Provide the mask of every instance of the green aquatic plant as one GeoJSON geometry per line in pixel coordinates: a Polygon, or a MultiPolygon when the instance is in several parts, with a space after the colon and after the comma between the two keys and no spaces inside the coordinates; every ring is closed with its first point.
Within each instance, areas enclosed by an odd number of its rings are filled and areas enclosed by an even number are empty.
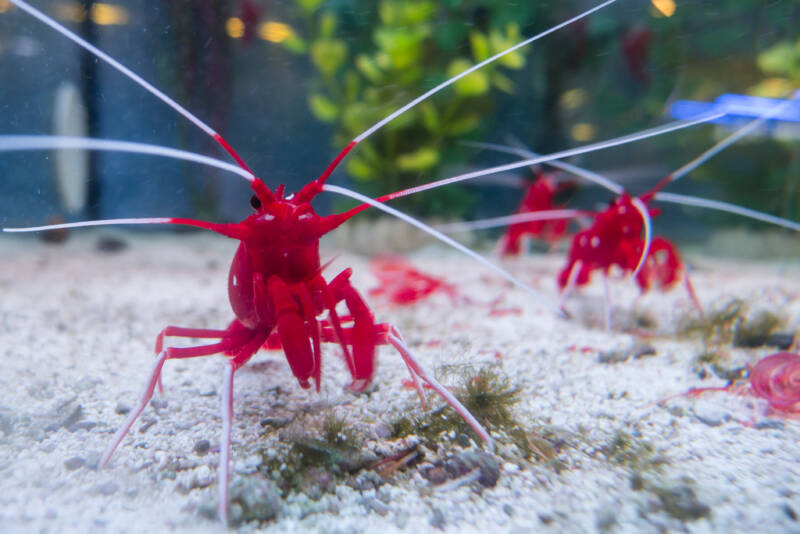
{"type": "MultiPolygon", "coordinates": [[[[308,105],[315,118],[334,127],[333,144],[339,148],[392,111],[440,82],[513,45],[521,39],[520,25],[531,19],[533,8],[529,6],[475,1],[381,0],[375,8],[359,9],[359,2],[352,2],[345,6],[313,0],[294,0],[304,22],[303,35],[297,32],[283,43],[292,52],[307,54],[316,72],[308,99],[308,105]]],[[[442,164],[461,161],[464,150],[456,142],[480,127],[493,111],[493,98],[496,92],[515,93],[515,83],[508,73],[524,68],[526,61],[522,52],[511,52],[490,65],[459,80],[445,99],[424,102],[387,125],[385,134],[362,142],[357,153],[351,155],[346,164],[347,171],[364,193],[379,194],[419,184],[419,176],[434,177],[442,164]]],[[[468,196],[457,188],[447,188],[426,195],[400,200],[419,213],[456,213],[468,207],[468,196]]]]}
{"type": "MultiPolygon", "coordinates": [[[[519,400],[519,389],[512,384],[510,378],[493,366],[476,368],[459,369],[458,384],[454,391],[455,396],[489,431],[500,435],[495,437],[515,444],[525,457],[529,457],[535,452],[531,449],[525,429],[515,420],[512,411],[513,407],[519,400]]],[[[456,417],[447,412],[443,406],[419,415],[404,415],[391,422],[392,435],[397,439],[414,433],[432,443],[437,443],[443,440],[453,440],[462,445],[467,445],[470,438],[478,439],[471,428],[456,417]]]]}

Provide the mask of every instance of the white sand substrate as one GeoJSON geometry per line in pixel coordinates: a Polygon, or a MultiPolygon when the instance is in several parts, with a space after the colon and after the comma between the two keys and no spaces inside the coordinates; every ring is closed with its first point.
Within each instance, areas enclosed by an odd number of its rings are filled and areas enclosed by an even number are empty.
{"type": "MultiPolygon", "coordinates": [[[[575,295],[567,306],[574,319],[558,319],[526,294],[454,252],[434,247],[410,256],[417,268],[452,281],[472,304],[439,295],[410,308],[395,308],[369,297],[378,320],[396,323],[424,364],[448,381],[446,366],[493,365],[511,378],[521,395],[513,415],[526,430],[547,429],[565,437],[558,463],[525,461],[506,444],[498,448],[501,477],[493,489],[473,484],[435,486],[421,475],[424,461],[376,488],[358,489],[343,483],[320,498],[294,493],[282,501],[277,519],[237,527],[243,532],[392,532],[440,530],[447,532],[800,532],[800,422],[768,414],[763,400],[719,392],[658,402],[697,386],[725,385],[723,379],[699,379],[694,360],[703,350],[701,342],[675,335],[679,319],[692,311],[683,288],[636,298],[638,292],[631,280],[612,280],[615,330],[602,329],[602,285],[598,282],[575,295]],[[694,493],[689,500],[711,511],[700,519],[680,519],[666,510],[657,488],[694,493]],[[609,459],[606,448],[618,435],[628,436],[647,466],[609,459]],[[651,344],[656,355],[612,363],[599,363],[601,352],[628,350],[635,342],[651,344]],[[619,331],[637,315],[656,320],[655,335],[644,339],[619,331]],[[500,308],[521,311],[492,316],[484,303],[502,296],[500,308]],[[644,488],[633,489],[634,470],[641,471],[644,488]]],[[[208,234],[116,234],[107,231],[75,233],[64,246],[43,245],[38,239],[1,236],[0,255],[0,532],[223,532],[226,528],[199,512],[215,505],[222,357],[167,362],[164,376],[165,394],[147,408],[105,470],[91,467],[125,416],[117,412],[134,405],[153,362],[153,338],[166,324],[221,329],[233,318],[226,296],[227,270],[237,243],[208,234]],[[113,255],[96,250],[100,235],[120,235],[129,246],[113,255]],[[202,439],[211,442],[208,454],[194,451],[202,439]]],[[[322,392],[300,390],[280,352],[261,352],[236,375],[232,458],[234,482],[255,472],[263,450],[274,448],[280,433],[266,432],[260,422],[270,415],[336,409],[367,437],[365,445],[379,455],[405,447],[378,432],[402,414],[420,412],[416,394],[401,384],[407,374],[399,357],[388,347],[381,348],[373,392],[359,396],[344,390],[349,378],[333,346],[325,349],[322,392]]],[[[737,296],[749,303],[751,311],[771,310],[787,321],[781,331],[794,332],[800,323],[800,263],[725,261],[693,255],[693,280],[702,303],[709,309],[737,296]]],[[[529,256],[504,265],[554,300],[561,255],[529,256]]],[[[322,261],[336,257],[326,273],[328,279],[348,266],[354,269],[353,283],[364,293],[376,283],[365,258],[326,249],[322,261]]],[[[731,367],[753,363],[777,348],[729,349],[731,367]]]]}

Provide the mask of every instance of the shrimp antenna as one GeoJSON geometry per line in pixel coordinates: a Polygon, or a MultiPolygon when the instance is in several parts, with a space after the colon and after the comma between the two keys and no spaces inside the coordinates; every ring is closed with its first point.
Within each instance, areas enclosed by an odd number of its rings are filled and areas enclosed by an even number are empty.
{"type": "Polygon", "coordinates": [[[659,192],[654,194],[654,199],[658,201],[672,203],[681,205],[705,208],[731,213],[752,219],[776,225],[795,231],[800,231],[800,223],[725,202],[685,195],[663,192],[659,192]]]}
{"type": "Polygon", "coordinates": [[[369,197],[348,189],[336,185],[324,184],[321,190],[349,197],[369,205],[396,217],[412,225],[465,254],[497,273],[510,282],[533,296],[553,311],[559,316],[564,317],[564,312],[557,306],[549,302],[549,300],[540,293],[515,277],[511,274],[470,249],[422,222],[408,215],[369,197]]]}
{"type": "Polygon", "coordinates": [[[467,232],[492,228],[528,222],[550,220],[569,219],[591,214],[592,212],[582,210],[566,209],[557,209],[553,210],[543,210],[515,214],[466,222],[460,222],[437,225],[435,228],[440,231],[450,233],[467,232]]]}
{"type": "Polygon", "coordinates": [[[20,227],[2,228],[0,231],[7,233],[27,233],[53,230],[118,225],[174,224],[192,226],[212,231],[233,239],[242,240],[248,236],[248,230],[243,225],[227,223],[215,223],[194,219],[170,217],[152,217],[150,218],[125,218],[84,221],[29,227],[20,227]]]}
{"type": "MultiPolygon", "coordinates": [[[[561,169],[576,175],[607,189],[616,194],[621,194],[625,191],[623,187],[610,179],[599,174],[570,164],[559,160],[553,160],[545,163],[550,166],[561,169]]],[[[524,147],[517,147],[485,142],[464,141],[460,144],[477,148],[491,150],[497,152],[512,154],[525,158],[538,158],[540,155],[524,147]]]]}
{"type": "Polygon", "coordinates": [[[112,57],[29,4],[23,0],[8,0],[13,4],[91,53],[111,66],[139,85],[183,116],[211,137],[226,150],[237,163],[246,171],[253,173],[239,155],[221,135],[208,125],[153,85],[124,65],[112,57]]]}
{"type": "MultiPolygon", "coordinates": [[[[724,202],[687,195],[662,192],[651,193],[654,200],[693,207],[698,207],[731,213],[755,220],[772,224],[796,231],[800,231],[800,223],[747,208],[724,202]]],[[[560,169],[598,184],[606,183],[615,184],[610,179],[592,171],[561,161],[548,161],[547,165],[560,169]]],[[[527,150],[488,143],[473,143],[488,149],[511,153],[517,153],[523,156],[536,156],[536,153],[527,150]]],[[[620,194],[624,191],[621,186],[617,186],[620,194]]],[[[616,193],[615,189],[608,188],[616,193]]]]}
{"type": "MultiPolygon", "coordinates": [[[[541,156],[536,156],[528,159],[466,173],[416,186],[377,197],[375,201],[382,202],[414,194],[447,185],[520,168],[613,147],[675,131],[717,119],[725,115],[725,111],[711,114],[707,114],[695,119],[680,121],[675,121],[658,127],[596,143],[541,156]]],[[[368,203],[364,203],[342,214],[345,219],[353,216],[373,205],[368,203]]]]}
{"type": "Polygon", "coordinates": [[[156,145],[116,140],[80,137],[36,135],[0,135],[0,152],[64,149],[104,151],[111,151],[159,156],[174,159],[193,162],[213,167],[236,174],[251,182],[255,181],[255,176],[251,172],[240,167],[211,157],[182,150],[156,145]]]}
{"type": "Polygon", "coordinates": [[[632,197],[631,202],[632,204],[639,212],[643,220],[645,237],[644,238],[644,246],[638,263],[632,275],[634,278],[638,275],[646,260],[649,252],[652,240],[652,225],[649,210],[643,201],[637,197],[632,197]]]}
{"type": "Polygon", "coordinates": [[[466,76],[490,63],[504,56],[565,27],[594,13],[616,2],[616,0],[608,0],[586,11],[508,48],[482,61],[460,73],[448,79],[419,96],[376,123],[354,138],[335,158],[315,182],[317,187],[322,186],[341,161],[356,145],[393,120],[435,94],[466,76]]]}
{"type": "Polygon", "coordinates": [[[783,101],[773,107],[767,112],[761,116],[749,122],[720,141],[694,159],[668,175],[663,179],[651,190],[650,195],[664,188],[669,183],[679,180],[716,155],[740,139],[762,126],[765,122],[778,115],[800,97],[800,90],[796,90],[791,97],[783,101]]]}

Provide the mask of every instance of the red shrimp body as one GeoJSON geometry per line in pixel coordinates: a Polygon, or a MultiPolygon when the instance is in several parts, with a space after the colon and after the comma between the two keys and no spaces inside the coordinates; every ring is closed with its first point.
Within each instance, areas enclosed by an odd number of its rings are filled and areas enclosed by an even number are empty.
{"type": "MultiPolygon", "coordinates": [[[[567,265],[559,274],[558,283],[561,288],[567,287],[571,277],[575,285],[581,286],[589,282],[592,272],[599,269],[606,275],[614,265],[625,273],[634,273],[644,251],[645,243],[642,234],[644,225],[642,216],[634,205],[633,198],[623,192],[607,209],[596,215],[592,226],[576,234],[573,239],[569,252],[567,265]]],[[[680,280],[684,271],[684,264],[672,243],[665,238],[657,237],[652,240],[649,252],[643,264],[636,275],[636,281],[643,293],[654,287],[667,289],[680,280]]],[[[647,207],[650,217],[656,217],[661,210],[647,207]]],[[[652,195],[644,195],[638,198],[646,203],[652,195]]]]}
{"type": "MultiPolygon", "coordinates": [[[[503,238],[501,249],[503,255],[517,255],[521,253],[523,237],[532,236],[550,242],[554,242],[561,238],[567,232],[567,220],[556,220],[554,221],[531,221],[513,224],[508,228],[503,238]]],[[[539,173],[535,181],[528,186],[518,209],[516,213],[526,213],[556,209],[554,202],[557,195],[573,185],[569,183],[557,184],[550,174],[539,173]]]]}
{"type": "Polygon", "coordinates": [[[289,285],[309,283],[320,272],[319,237],[315,231],[320,219],[308,203],[297,207],[289,201],[276,201],[270,206],[263,208],[240,223],[252,231],[252,236],[242,240],[233,259],[229,274],[228,285],[229,300],[236,316],[241,323],[250,328],[266,328],[270,330],[275,326],[274,313],[259,318],[254,301],[253,281],[256,272],[266,281],[275,275],[289,285]]]}
{"type": "MultiPolygon", "coordinates": [[[[568,264],[561,272],[558,280],[561,288],[566,286],[573,269],[578,268],[575,280],[576,285],[584,285],[588,283],[592,272],[599,269],[607,273],[612,266],[617,266],[626,272],[632,272],[638,263],[644,243],[642,238],[643,224],[642,218],[633,204],[630,196],[623,193],[604,211],[596,215],[592,226],[576,234],[573,239],[568,256],[568,264]]],[[[651,216],[656,215],[657,211],[650,209],[651,216]]]]}

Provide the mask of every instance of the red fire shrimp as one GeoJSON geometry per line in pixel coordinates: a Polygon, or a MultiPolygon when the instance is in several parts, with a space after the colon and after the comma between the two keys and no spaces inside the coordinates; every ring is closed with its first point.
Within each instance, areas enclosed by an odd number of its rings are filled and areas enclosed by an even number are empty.
{"type": "Polygon", "coordinates": [[[250,182],[252,214],[240,222],[224,224],[186,218],[117,219],[17,229],[3,228],[6,232],[121,224],[175,224],[199,227],[239,241],[228,275],[228,294],[234,318],[224,329],[166,326],[157,336],[155,346],[157,357],[139,401],[101,456],[100,465],[105,466],[153,395],[167,360],[200,357],[221,353],[225,358],[221,392],[222,424],[218,478],[218,514],[224,522],[227,518],[229,466],[233,411],[234,374],[263,347],[283,350],[294,378],[302,388],[320,387],[322,343],[337,343],[352,379],[349,388],[357,392],[365,389],[374,377],[376,346],[388,343],[397,349],[423,402],[423,385],[436,391],[472,428],[491,450],[492,438],[467,409],[421,366],[395,326],[377,322],[364,299],[350,282],[351,270],[347,268],[328,281],[322,275],[319,246],[319,238],[370,206],[409,222],[476,259],[532,294],[537,293],[485,259],[433,229],[385,205],[381,202],[436,186],[432,184],[386,195],[375,200],[326,182],[335,168],[361,140],[435,93],[494,60],[615,2],[609,0],[536,36],[527,39],[449,79],[394,112],[356,137],[344,148],[319,177],[289,196],[280,185],[273,189],[254,174],[228,142],[211,127],[121,63],[22,0],[11,0],[12,4],[59,32],[149,91],[219,143],[239,167],[207,157],[178,150],[138,143],[97,139],[38,136],[3,136],[0,150],[38,150],[54,148],[119,151],[176,158],[213,166],[238,174],[250,182]],[[350,196],[363,204],[343,213],[320,217],[314,210],[310,202],[323,191],[350,196]],[[167,337],[211,339],[212,343],[189,347],[175,347],[164,343],[167,337]],[[337,308],[345,307],[347,315],[340,316],[337,308]]]}
{"type": "MultiPolygon", "coordinates": [[[[523,240],[529,237],[540,239],[552,244],[564,237],[567,231],[568,221],[564,219],[533,220],[510,224],[500,240],[499,246],[501,255],[519,255],[523,248],[523,240]]],[[[537,170],[535,180],[526,187],[517,210],[517,214],[550,211],[563,207],[555,204],[557,196],[571,188],[573,184],[555,181],[554,176],[537,170]]]]}
{"type": "MultiPolygon", "coordinates": [[[[668,289],[683,279],[692,302],[702,314],[702,308],[689,279],[686,267],[674,244],[662,237],[652,237],[651,218],[659,214],[661,210],[648,206],[652,201],[656,201],[708,208],[729,212],[800,231],[798,223],[722,202],[660,191],[667,185],[685,176],[706,161],[760,126],[767,120],[776,115],[800,97],[799,90],[788,100],[777,104],[763,114],[732,133],[696,158],[665,177],[646,193],[636,196],[630,195],[618,184],[601,175],[573,165],[547,157],[547,164],[585,179],[606,188],[617,195],[606,209],[597,213],[581,210],[540,210],[503,217],[447,226],[447,230],[469,230],[510,224],[588,216],[592,218],[592,224],[573,236],[568,253],[566,265],[558,274],[558,284],[562,291],[562,305],[574,287],[588,284],[593,272],[600,271],[606,284],[606,329],[610,328],[610,320],[606,279],[611,269],[616,268],[633,277],[643,293],[653,288],[668,289]]],[[[527,159],[519,163],[534,165],[546,159],[528,150],[489,143],[471,143],[475,146],[518,155],[527,159]]],[[[491,169],[483,174],[496,172],[491,169]]]]}

